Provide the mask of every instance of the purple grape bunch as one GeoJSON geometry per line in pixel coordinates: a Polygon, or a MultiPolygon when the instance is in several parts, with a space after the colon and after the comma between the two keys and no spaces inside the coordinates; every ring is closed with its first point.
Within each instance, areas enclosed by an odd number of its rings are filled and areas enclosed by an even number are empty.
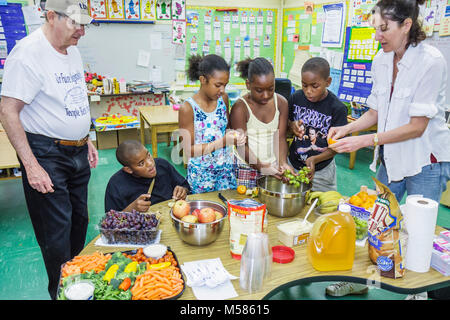
{"type": "Polygon", "coordinates": [[[133,210],[132,212],[123,212],[112,210],[108,211],[100,222],[100,231],[110,244],[123,243],[146,244],[152,243],[158,234],[158,228],[159,221],[154,214],[144,214],[133,210]]]}

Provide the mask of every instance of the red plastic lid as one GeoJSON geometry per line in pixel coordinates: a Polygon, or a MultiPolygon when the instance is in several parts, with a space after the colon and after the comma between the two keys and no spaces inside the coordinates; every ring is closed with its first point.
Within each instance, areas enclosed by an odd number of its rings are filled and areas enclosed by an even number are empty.
{"type": "Polygon", "coordinates": [[[295,257],[295,253],[293,249],[289,247],[279,245],[281,246],[273,246],[272,249],[273,257],[273,261],[279,263],[288,263],[292,261],[293,261],[294,257],[295,257]]]}

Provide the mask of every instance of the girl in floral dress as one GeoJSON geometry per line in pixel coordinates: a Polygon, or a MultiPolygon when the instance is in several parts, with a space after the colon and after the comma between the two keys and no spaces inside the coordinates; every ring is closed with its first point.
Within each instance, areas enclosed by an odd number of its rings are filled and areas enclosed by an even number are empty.
{"type": "Polygon", "coordinates": [[[187,179],[191,187],[192,193],[199,193],[236,188],[236,180],[233,163],[233,145],[245,145],[245,135],[233,130],[227,130],[229,126],[228,97],[225,92],[225,88],[229,80],[229,66],[222,57],[212,54],[205,56],[192,56],[189,60],[188,76],[191,81],[200,80],[200,88],[198,92],[186,100],[179,111],[179,121],[180,133],[183,139],[183,150],[188,157],[187,174],[187,179]]]}

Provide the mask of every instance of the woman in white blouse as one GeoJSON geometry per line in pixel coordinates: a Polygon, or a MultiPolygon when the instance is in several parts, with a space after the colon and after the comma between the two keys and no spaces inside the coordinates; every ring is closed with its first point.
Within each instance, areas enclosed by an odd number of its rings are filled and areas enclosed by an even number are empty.
{"type": "Polygon", "coordinates": [[[450,177],[450,131],[446,125],[444,108],[447,79],[447,63],[439,50],[421,42],[426,37],[418,20],[419,9],[417,4],[422,4],[425,0],[380,0],[372,10],[371,23],[376,30],[375,39],[380,42],[382,48],[375,57],[372,65],[373,87],[366,104],[371,108],[362,117],[346,126],[331,128],[327,137],[340,140],[331,146],[337,152],[351,152],[367,146],[380,146],[379,152],[381,163],[376,176],[383,183],[387,185],[400,202],[405,194],[421,194],[425,197],[439,201],[450,177]],[[365,130],[376,123],[379,131],[374,134],[346,137],[349,133],[365,130]]]}

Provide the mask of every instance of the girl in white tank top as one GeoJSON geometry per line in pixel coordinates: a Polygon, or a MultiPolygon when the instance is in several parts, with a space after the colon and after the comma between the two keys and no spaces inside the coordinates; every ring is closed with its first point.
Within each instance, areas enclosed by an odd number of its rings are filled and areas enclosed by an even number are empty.
{"type": "Polygon", "coordinates": [[[269,61],[264,58],[242,60],[237,64],[242,78],[246,79],[246,85],[250,92],[243,97],[239,98],[232,108],[230,115],[231,127],[236,130],[245,130],[247,137],[247,143],[244,148],[238,148],[235,152],[235,162],[237,185],[244,185],[248,188],[255,188],[257,179],[262,175],[272,175],[281,179],[282,172],[287,169],[294,170],[287,162],[287,147],[286,135],[288,120],[288,104],[285,98],[274,92],[275,86],[275,78],[273,68],[269,61]]]}

